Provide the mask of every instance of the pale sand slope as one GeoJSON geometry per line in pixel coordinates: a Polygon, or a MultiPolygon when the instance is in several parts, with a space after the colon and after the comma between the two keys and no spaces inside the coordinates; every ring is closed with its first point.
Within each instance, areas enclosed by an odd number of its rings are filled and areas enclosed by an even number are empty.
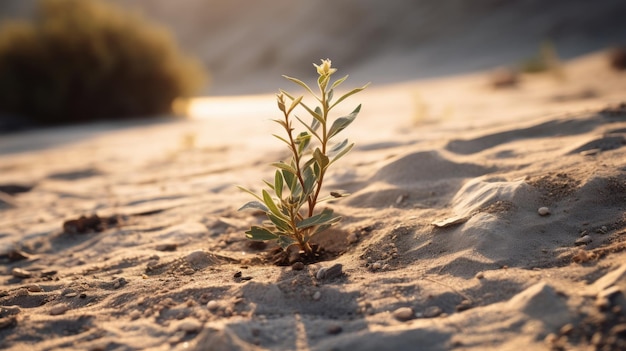
{"type": "MultiPolygon", "coordinates": [[[[6,135],[0,141],[0,185],[18,184],[24,188],[2,188],[12,194],[0,197],[0,348],[16,350],[134,350],[138,349],[245,350],[490,350],[548,349],[559,346],[583,350],[597,346],[616,349],[625,345],[626,273],[626,109],[600,110],[624,97],[626,86],[625,74],[608,71],[602,56],[596,55],[568,64],[564,83],[545,75],[524,78],[519,89],[491,90],[484,74],[371,89],[348,102],[364,102],[363,113],[349,132],[358,145],[330,174],[327,190],[347,190],[353,195],[330,205],[345,218],[330,236],[336,259],[308,266],[302,271],[260,263],[264,253],[250,245],[242,233],[261,218],[236,209],[250,199],[233,186],[240,184],[258,189],[273,170],[266,165],[285,154],[269,133],[278,131],[265,114],[198,121],[121,126],[103,124],[6,135]],[[76,225],[61,226],[64,221],[92,214],[118,219],[99,232],[75,233],[76,225]],[[342,263],[342,276],[317,281],[317,269],[342,263]],[[450,217],[458,223],[441,229],[431,224],[450,217]],[[573,245],[586,234],[592,241],[586,245],[573,245]],[[546,206],[552,214],[540,216],[537,209],[546,206]]],[[[274,107],[273,96],[267,96],[268,105],[274,107]]]]}

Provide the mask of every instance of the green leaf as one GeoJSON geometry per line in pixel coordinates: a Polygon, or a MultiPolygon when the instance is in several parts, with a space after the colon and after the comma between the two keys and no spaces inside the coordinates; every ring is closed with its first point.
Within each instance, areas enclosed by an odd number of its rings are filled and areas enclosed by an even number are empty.
{"type": "Polygon", "coordinates": [[[331,86],[331,89],[333,89],[335,88],[345,81],[348,77],[348,75],[347,75],[343,77],[334,82],[331,86]]]}
{"type": "Polygon", "coordinates": [[[329,164],[329,157],[322,153],[322,151],[318,148],[316,148],[313,154],[313,156],[317,164],[320,166],[321,170],[325,170],[326,168],[329,164]]]}
{"type": "Polygon", "coordinates": [[[357,116],[360,111],[361,105],[358,105],[356,109],[351,113],[347,116],[338,118],[334,121],[329,131],[328,138],[329,139],[336,135],[343,130],[353,122],[357,116]]]}
{"type": "Polygon", "coordinates": [[[263,180],[263,181],[270,189],[275,190],[274,188],[274,184],[271,183],[265,180],[263,180]]]}
{"type": "Polygon", "coordinates": [[[336,222],[340,217],[333,216],[333,211],[330,209],[323,209],[322,213],[312,216],[301,221],[297,225],[297,229],[303,229],[319,225],[330,224],[336,222]]]}
{"type": "Polygon", "coordinates": [[[329,150],[329,154],[334,154],[342,150],[348,143],[348,139],[346,139],[341,142],[336,144],[329,150]]]}
{"type": "Polygon", "coordinates": [[[277,238],[277,242],[280,247],[284,249],[295,243],[296,241],[295,239],[289,236],[285,235],[282,235],[277,238]]]}
{"type": "Polygon", "coordinates": [[[298,179],[293,185],[292,189],[291,187],[290,189],[292,197],[297,198],[301,196],[303,191],[302,186],[299,181],[298,179]]]}
{"type": "Polygon", "coordinates": [[[284,170],[293,174],[296,175],[297,173],[296,169],[294,167],[283,162],[276,162],[271,164],[272,166],[282,170],[284,170]]]}
{"type": "Polygon", "coordinates": [[[293,192],[293,187],[297,182],[298,181],[296,175],[288,171],[284,170],[282,170],[282,174],[288,189],[290,189],[291,192],[293,192]]]}
{"type": "Polygon", "coordinates": [[[316,162],[316,159],[313,157],[307,161],[301,168],[304,169],[308,168],[316,162]]]}
{"type": "Polygon", "coordinates": [[[300,156],[303,152],[308,146],[310,142],[311,136],[308,132],[304,131],[306,132],[301,132],[297,137],[295,141],[295,142],[298,146],[298,153],[300,156]]]}
{"type": "Polygon", "coordinates": [[[317,130],[320,126],[320,122],[316,119],[314,118],[312,121],[312,122],[310,126],[312,130],[317,131],[317,130]]]}
{"type": "MultiPolygon", "coordinates": [[[[304,102],[300,102],[300,105],[304,107],[307,112],[312,115],[314,119],[318,120],[319,122],[323,122],[323,118],[322,116],[321,109],[318,107],[314,108],[316,109],[314,110],[307,106],[304,102]]],[[[293,97],[286,92],[281,90],[284,94],[288,96],[289,98],[294,99],[293,97]]]]}
{"type": "Polygon", "coordinates": [[[283,128],[288,129],[289,129],[289,126],[288,126],[286,121],[281,119],[272,119],[272,121],[282,126],[283,128]]]}
{"type": "Polygon", "coordinates": [[[277,103],[279,110],[284,112],[285,111],[285,107],[284,100],[278,93],[277,95],[277,103]]]}
{"type": "Polygon", "coordinates": [[[287,111],[286,113],[289,114],[296,108],[299,103],[300,105],[302,98],[303,100],[303,96],[299,96],[299,97],[295,99],[294,98],[290,107],[287,111]]]}
{"type": "Polygon", "coordinates": [[[282,174],[281,174],[280,170],[276,170],[275,174],[274,185],[274,190],[276,194],[279,198],[282,198],[282,193],[284,185],[283,180],[282,174]]]}
{"type": "Polygon", "coordinates": [[[326,92],[327,85],[330,78],[329,76],[319,76],[319,77],[317,82],[321,92],[323,93],[326,92]]]}
{"type": "Polygon", "coordinates": [[[316,178],[319,179],[321,178],[321,169],[318,163],[316,162],[314,162],[312,166],[313,166],[313,172],[316,178]]]}
{"type": "Polygon", "coordinates": [[[237,188],[253,196],[259,200],[259,201],[263,201],[263,199],[261,197],[250,190],[244,187],[237,185],[237,188]]]}
{"type": "Polygon", "coordinates": [[[315,108],[315,110],[313,110],[305,104],[303,103],[300,104],[306,109],[308,113],[312,115],[312,117],[316,120],[321,124],[324,123],[324,117],[323,117],[321,109],[318,107],[315,108]]]}
{"type": "Polygon", "coordinates": [[[278,217],[271,213],[268,213],[268,217],[273,224],[279,229],[285,232],[293,232],[293,228],[292,227],[287,221],[283,219],[278,217]]]}
{"type": "Polygon", "coordinates": [[[266,190],[262,190],[263,197],[263,201],[270,211],[272,213],[278,217],[284,218],[284,216],[270,195],[266,190]]]}
{"type": "MultiPolygon", "coordinates": [[[[298,117],[296,115],[296,119],[303,125],[307,128],[307,130],[319,140],[321,141],[321,139],[314,129],[308,125],[298,117]]],[[[318,120],[313,119],[313,124],[315,124],[318,126],[319,126],[319,122],[316,121],[318,120]]]]}
{"type": "Polygon", "coordinates": [[[311,237],[328,229],[333,225],[331,224],[323,224],[325,225],[321,225],[314,230],[314,232],[310,235],[311,237]]]}
{"type": "Polygon", "coordinates": [[[327,95],[327,104],[331,104],[330,103],[332,100],[334,94],[334,90],[332,89],[330,89],[327,95]]]}
{"type": "Polygon", "coordinates": [[[304,186],[304,193],[308,195],[309,194],[310,194],[317,179],[315,176],[313,171],[311,167],[309,167],[303,170],[304,186]]]}
{"type": "MultiPolygon", "coordinates": [[[[283,77],[299,85],[305,89],[310,93],[315,96],[315,93],[309,88],[307,84],[306,84],[302,81],[296,78],[285,75],[283,75],[283,77]]],[[[293,97],[288,94],[284,94],[293,100],[295,100],[293,97]]]]}
{"type": "Polygon", "coordinates": [[[363,90],[369,86],[370,84],[371,83],[367,83],[367,84],[360,88],[357,88],[352,90],[345,94],[341,97],[334,103],[330,106],[329,110],[350,96],[355,94],[363,90]]]}
{"type": "Polygon", "coordinates": [[[237,210],[240,211],[247,209],[252,209],[261,210],[265,212],[269,212],[269,209],[262,203],[258,201],[250,201],[237,210]]]}
{"type": "Polygon", "coordinates": [[[285,139],[282,137],[278,135],[274,134],[272,134],[274,137],[282,141],[289,146],[291,146],[290,142],[285,139]]]}
{"type": "Polygon", "coordinates": [[[248,239],[258,241],[274,240],[279,238],[279,236],[273,233],[267,229],[262,227],[256,226],[252,226],[250,230],[245,232],[248,239]]]}
{"type": "Polygon", "coordinates": [[[345,155],[346,154],[353,148],[355,144],[353,143],[352,143],[349,145],[334,156],[332,160],[330,161],[329,165],[333,164],[335,162],[345,155]]]}

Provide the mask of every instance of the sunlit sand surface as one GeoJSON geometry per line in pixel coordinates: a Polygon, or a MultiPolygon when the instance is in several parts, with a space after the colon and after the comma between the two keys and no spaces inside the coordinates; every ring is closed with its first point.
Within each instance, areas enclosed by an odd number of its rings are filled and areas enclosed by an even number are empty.
{"type": "Polygon", "coordinates": [[[185,115],[194,120],[198,120],[214,118],[231,118],[236,117],[238,118],[252,116],[272,116],[276,111],[275,95],[269,94],[263,95],[222,96],[216,97],[198,97],[190,99],[186,101],[180,101],[179,105],[176,109],[183,109],[185,115]]]}

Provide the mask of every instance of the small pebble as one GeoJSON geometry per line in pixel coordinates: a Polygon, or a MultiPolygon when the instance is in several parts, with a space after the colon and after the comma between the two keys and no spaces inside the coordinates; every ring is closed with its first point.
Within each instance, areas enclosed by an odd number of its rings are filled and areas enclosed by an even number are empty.
{"type": "Polygon", "coordinates": [[[31,285],[27,285],[26,287],[29,292],[43,292],[43,290],[39,285],[35,284],[29,284],[31,285]]]}
{"type": "Polygon", "coordinates": [[[214,311],[218,309],[219,308],[219,304],[218,302],[214,300],[210,300],[207,304],[207,307],[209,311],[214,311]]]}
{"type": "Polygon", "coordinates": [[[305,265],[301,262],[296,262],[291,266],[293,271],[300,271],[304,269],[305,265]]]}
{"type": "Polygon", "coordinates": [[[316,291],[313,295],[313,297],[312,295],[313,300],[317,301],[320,300],[321,296],[321,292],[320,291],[316,291]]]}
{"type": "Polygon", "coordinates": [[[339,325],[331,325],[326,329],[326,333],[332,335],[336,335],[342,332],[343,330],[341,326],[339,325]]]}
{"type": "Polygon", "coordinates": [[[175,243],[164,243],[166,244],[161,244],[156,246],[155,249],[158,251],[176,251],[177,247],[177,244],[175,243]]]}
{"type": "Polygon", "coordinates": [[[373,270],[380,270],[383,266],[383,264],[379,261],[375,262],[371,266],[373,270]]]}
{"type": "Polygon", "coordinates": [[[547,207],[540,207],[538,210],[538,214],[542,216],[546,216],[550,214],[550,209],[547,207]]]}
{"type": "Polygon", "coordinates": [[[26,270],[19,268],[13,268],[11,272],[14,277],[23,279],[32,277],[32,273],[26,270]]]}
{"type": "Polygon", "coordinates": [[[57,304],[50,309],[49,314],[52,315],[59,315],[63,314],[70,309],[67,305],[63,304],[57,304]]]}
{"type": "Polygon", "coordinates": [[[210,265],[215,262],[215,257],[207,252],[200,250],[192,252],[186,256],[186,260],[192,268],[197,269],[203,268],[210,265]]]}
{"type": "Polygon", "coordinates": [[[341,276],[342,274],[342,265],[338,263],[334,265],[327,268],[323,267],[318,270],[316,274],[316,278],[319,280],[330,279],[341,276]]]}
{"type": "Polygon", "coordinates": [[[202,322],[201,324],[198,320],[191,318],[189,318],[182,321],[178,324],[177,329],[179,331],[183,331],[186,333],[195,333],[201,330],[202,328],[202,322]]]}
{"type": "Polygon", "coordinates": [[[478,279],[483,279],[484,277],[484,273],[482,272],[478,272],[477,274],[476,272],[475,278],[478,279]]]}
{"type": "Polygon", "coordinates": [[[584,235],[575,241],[575,245],[578,246],[586,245],[592,242],[592,240],[590,236],[588,235],[584,235]]]}
{"type": "Polygon", "coordinates": [[[131,319],[132,320],[136,320],[140,318],[141,316],[141,312],[137,310],[133,310],[129,315],[129,316],[131,319]]]}
{"type": "Polygon", "coordinates": [[[440,316],[443,312],[443,311],[440,307],[436,306],[431,306],[427,308],[426,309],[423,314],[423,317],[428,318],[432,318],[440,316]]]}
{"type": "Polygon", "coordinates": [[[407,321],[413,319],[415,315],[412,309],[408,307],[403,307],[396,309],[393,313],[394,318],[395,318],[400,321],[407,321]]]}
{"type": "Polygon", "coordinates": [[[64,297],[71,298],[78,296],[78,293],[74,292],[68,292],[70,293],[66,293],[64,296],[64,297]]]}

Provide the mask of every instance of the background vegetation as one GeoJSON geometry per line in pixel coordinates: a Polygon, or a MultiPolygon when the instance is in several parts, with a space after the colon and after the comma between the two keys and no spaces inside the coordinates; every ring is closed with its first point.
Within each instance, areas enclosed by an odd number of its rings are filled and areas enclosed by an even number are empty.
{"type": "Polygon", "coordinates": [[[56,124],[106,118],[115,119],[140,116],[150,116],[171,112],[172,103],[175,98],[192,94],[198,90],[203,83],[205,75],[199,63],[181,53],[175,42],[166,30],[148,22],[139,15],[123,11],[97,0],[40,0],[34,22],[17,21],[5,23],[0,30],[0,114],[8,115],[42,124],[56,124]]]}

